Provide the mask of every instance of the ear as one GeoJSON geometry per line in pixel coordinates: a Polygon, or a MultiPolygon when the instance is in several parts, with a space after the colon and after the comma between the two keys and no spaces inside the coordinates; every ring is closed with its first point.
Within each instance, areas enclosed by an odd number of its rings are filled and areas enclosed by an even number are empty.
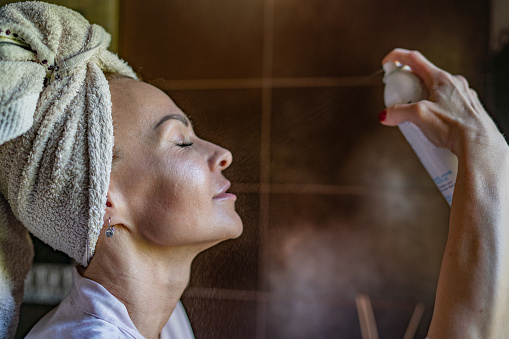
{"type": "Polygon", "coordinates": [[[109,185],[104,217],[103,223],[103,227],[108,225],[108,220],[110,219],[111,224],[114,225],[122,224],[126,227],[131,224],[129,221],[129,215],[128,215],[124,197],[117,182],[113,176],[111,176],[109,185]]]}

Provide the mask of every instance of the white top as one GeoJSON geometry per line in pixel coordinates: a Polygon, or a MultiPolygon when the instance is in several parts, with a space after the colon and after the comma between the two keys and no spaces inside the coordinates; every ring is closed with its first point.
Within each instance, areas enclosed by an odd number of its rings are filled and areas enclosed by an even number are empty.
{"type": "MultiPolygon", "coordinates": [[[[40,320],[32,329],[26,338],[85,338],[89,339],[100,338],[129,338],[144,339],[131,320],[124,304],[122,303],[100,284],[96,282],[83,277],[73,268],[73,285],[69,293],[59,305],[40,320]]],[[[160,334],[160,339],[195,339],[186,313],[180,301],[179,301],[172,315],[160,334]]]]}

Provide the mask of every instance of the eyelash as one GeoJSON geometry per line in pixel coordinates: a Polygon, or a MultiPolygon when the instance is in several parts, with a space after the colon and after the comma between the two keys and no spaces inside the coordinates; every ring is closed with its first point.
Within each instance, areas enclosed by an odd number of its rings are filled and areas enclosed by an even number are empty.
{"type": "Polygon", "coordinates": [[[176,142],[176,145],[180,147],[189,147],[193,145],[193,143],[191,142],[176,142]]]}

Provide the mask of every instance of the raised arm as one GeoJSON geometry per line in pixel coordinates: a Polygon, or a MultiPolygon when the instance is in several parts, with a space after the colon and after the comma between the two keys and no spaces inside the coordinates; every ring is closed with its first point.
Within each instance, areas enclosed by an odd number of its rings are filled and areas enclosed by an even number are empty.
{"type": "Polygon", "coordinates": [[[383,125],[394,126],[404,121],[410,121],[418,125],[427,136],[436,146],[448,148],[458,156],[458,173],[450,216],[449,231],[438,284],[434,312],[429,332],[430,339],[453,338],[507,338],[509,334],[509,147],[478,99],[477,94],[462,76],[454,76],[436,67],[418,52],[396,49],[384,58],[383,63],[396,60],[411,67],[424,82],[430,93],[430,99],[413,104],[392,106],[379,116],[383,125]]]}

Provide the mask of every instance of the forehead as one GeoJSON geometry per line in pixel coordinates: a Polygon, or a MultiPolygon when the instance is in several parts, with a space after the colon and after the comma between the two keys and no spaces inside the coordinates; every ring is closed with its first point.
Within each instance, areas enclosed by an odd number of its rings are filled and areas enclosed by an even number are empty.
{"type": "Polygon", "coordinates": [[[132,130],[133,129],[141,129],[145,130],[153,127],[165,116],[171,114],[185,115],[175,104],[168,95],[154,86],[143,82],[125,78],[118,78],[109,81],[112,104],[112,113],[115,127],[132,130]]]}

